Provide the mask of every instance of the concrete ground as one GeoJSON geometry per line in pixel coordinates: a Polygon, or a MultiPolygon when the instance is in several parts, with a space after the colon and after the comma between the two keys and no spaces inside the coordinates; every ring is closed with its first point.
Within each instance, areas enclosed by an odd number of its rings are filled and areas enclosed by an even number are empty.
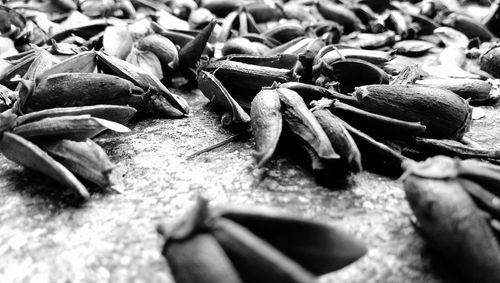
{"type": "MultiPolygon", "coordinates": [[[[282,154],[273,159],[265,170],[257,169],[252,156],[254,144],[253,139],[233,143],[189,160],[185,156],[197,150],[229,137],[231,133],[221,127],[219,116],[211,112],[207,105],[208,100],[200,94],[185,94],[192,107],[192,117],[178,120],[154,119],[134,121],[129,125],[133,130],[127,134],[106,134],[96,139],[122,171],[125,188],[125,194],[110,194],[94,193],[90,201],[81,207],[74,207],[62,197],[57,183],[0,157],[0,283],[15,282],[173,282],[166,263],[160,254],[162,242],[155,230],[157,224],[177,217],[192,206],[198,195],[203,195],[214,203],[228,203],[242,205],[269,205],[283,208],[295,214],[339,225],[363,240],[370,249],[367,255],[347,268],[322,277],[321,282],[366,283],[370,282],[445,283],[458,282],[457,276],[427,246],[411,225],[410,220],[411,213],[405,199],[401,183],[397,180],[366,172],[353,176],[353,185],[346,189],[335,191],[318,185],[306,167],[282,154]]],[[[481,107],[485,117],[475,121],[469,137],[487,147],[497,146],[500,135],[500,115],[496,107],[481,107]]]]}

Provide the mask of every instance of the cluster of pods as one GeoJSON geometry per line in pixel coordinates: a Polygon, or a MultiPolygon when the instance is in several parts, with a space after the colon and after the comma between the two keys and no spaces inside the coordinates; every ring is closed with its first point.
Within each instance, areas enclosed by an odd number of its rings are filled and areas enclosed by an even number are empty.
{"type": "MultiPolygon", "coordinates": [[[[89,200],[88,182],[102,189],[121,191],[120,177],[103,149],[91,139],[106,130],[130,131],[123,125],[135,115],[146,117],[189,118],[190,108],[184,97],[170,89],[200,90],[209,100],[210,109],[221,114],[221,124],[239,133],[253,132],[256,166],[265,167],[279,146],[300,152],[319,181],[338,180],[364,169],[402,178],[409,203],[417,218],[419,230],[473,282],[499,282],[500,249],[496,238],[500,225],[497,221],[500,169],[491,163],[500,163],[499,151],[483,148],[466,137],[472,129],[474,105],[492,105],[497,101],[500,75],[500,2],[470,1],[423,1],[243,0],[179,0],[161,1],[139,0],[53,0],[49,1],[7,1],[0,9],[0,149],[7,158],[33,170],[40,171],[63,185],[80,200],[89,200]]],[[[167,241],[163,250],[177,282],[312,282],[316,276],[333,271],[354,262],[366,252],[364,245],[335,228],[323,224],[257,210],[209,209],[206,201],[201,199],[193,211],[174,225],[163,225],[158,229],[167,241]]]]}

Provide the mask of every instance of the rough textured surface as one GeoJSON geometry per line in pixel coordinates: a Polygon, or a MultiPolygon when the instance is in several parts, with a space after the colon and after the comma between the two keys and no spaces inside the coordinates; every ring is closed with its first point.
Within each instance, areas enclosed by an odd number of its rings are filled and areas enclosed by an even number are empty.
{"type": "MultiPolygon", "coordinates": [[[[59,192],[58,184],[36,173],[28,171],[0,156],[0,282],[172,282],[165,260],[160,256],[161,240],[155,231],[156,224],[176,217],[192,206],[197,196],[201,194],[213,202],[247,205],[259,204],[279,206],[299,215],[338,224],[364,240],[369,248],[369,253],[361,260],[344,269],[321,278],[321,282],[458,282],[452,272],[431,251],[411,225],[409,209],[399,181],[366,172],[354,176],[350,189],[334,191],[317,185],[309,170],[283,154],[273,158],[265,169],[256,169],[253,158],[253,140],[236,142],[189,160],[185,158],[188,154],[231,136],[230,132],[220,127],[219,116],[209,111],[206,98],[199,93],[185,96],[193,108],[193,116],[188,119],[173,120],[151,119],[131,122],[132,132],[122,135],[108,133],[96,139],[124,173],[125,195],[94,193],[91,200],[82,207],[73,207],[59,192]]],[[[470,138],[481,144],[492,148],[500,138],[498,107],[482,107],[486,116],[474,122],[470,138]]]]}

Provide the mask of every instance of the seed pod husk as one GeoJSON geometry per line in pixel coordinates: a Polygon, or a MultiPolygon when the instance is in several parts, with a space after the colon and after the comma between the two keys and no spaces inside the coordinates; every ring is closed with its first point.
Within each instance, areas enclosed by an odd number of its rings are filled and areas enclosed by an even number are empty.
{"type": "Polygon", "coordinates": [[[363,243],[358,239],[349,235],[339,227],[296,217],[271,208],[252,207],[252,210],[234,206],[220,206],[215,208],[215,214],[221,217],[235,222],[249,230],[252,233],[259,237],[315,275],[319,276],[342,268],[350,264],[363,256],[367,251],[363,243]]]}
{"type": "Polygon", "coordinates": [[[164,237],[165,243],[162,250],[162,254],[166,258],[176,282],[181,283],[192,283],[205,282],[214,283],[218,282],[229,283],[240,283],[241,280],[234,267],[222,248],[210,232],[209,224],[211,221],[208,208],[208,202],[202,198],[198,198],[197,203],[194,208],[183,217],[176,222],[170,225],[160,224],[157,228],[158,232],[164,237]]]}
{"type": "Polygon", "coordinates": [[[330,51],[324,54],[321,58],[322,61],[330,65],[334,62],[345,59],[356,59],[361,60],[377,65],[382,65],[395,58],[394,52],[390,52],[374,50],[367,50],[351,48],[343,48],[330,51]]]}
{"type": "Polygon", "coordinates": [[[85,106],[85,105],[108,104],[125,105],[130,104],[135,107],[131,100],[135,96],[139,98],[143,91],[139,88],[135,86],[129,81],[115,76],[96,73],[63,73],[50,76],[45,80],[39,83],[34,92],[26,101],[22,110],[27,113],[55,107],[85,106]]]}
{"type": "Polygon", "coordinates": [[[194,36],[189,35],[179,32],[166,29],[154,22],[151,22],[151,28],[154,32],[163,36],[167,38],[173,43],[178,46],[182,47],[195,38],[194,37],[194,36]]]}
{"type": "Polygon", "coordinates": [[[481,23],[491,32],[497,36],[497,37],[500,36],[500,1],[497,0],[492,3],[490,3],[490,9],[487,15],[482,19],[481,23]]]}
{"type": "Polygon", "coordinates": [[[16,100],[17,100],[18,93],[12,91],[6,87],[2,85],[0,85],[0,112],[2,112],[6,110],[11,108],[16,100]]]}
{"type": "Polygon", "coordinates": [[[195,81],[196,77],[196,65],[200,58],[211,34],[214,28],[216,23],[215,21],[212,21],[200,31],[193,40],[188,43],[179,50],[179,69],[184,77],[190,82],[195,81]]]}
{"type": "Polygon", "coordinates": [[[353,32],[351,31],[360,30],[363,26],[358,17],[351,11],[343,5],[333,3],[329,1],[321,0],[316,3],[316,6],[321,15],[326,19],[334,21],[342,25],[346,34],[353,32]]]}
{"type": "MultiPolygon", "coordinates": [[[[500,278],[500,271],[498,267],[500,263],[500,248],[484,216],[479,210],[457,178],[439,178],[427,177],[430,165],[440,160],[432,159],[422,164],[410,167],[403,180],[407,199],[425,235],[438,250],[466,277],[468,282],[498,282],[500,278]]],[[[435,169],[442,171],[447,169],[439,167],[435,169]]]]}
{"type": "Polygon", "coordinates": [[[255,48],[255,47],[252,42],[251,42],[247,39],[240,37],[236,38],[233,38],[224,43],[224,46],[223,46],[221,51],[223,56],[234,54],[260,55],[264,53],[259,52],[259,49],[255,48]]]}
{"type": "MultiPolygon", "coordinates": [[[[183,116],[188,114],[190,110],[189,106],[185,100],[167,89],[159,80],[159,79],[152,75],[144,72],[133,65],[127,62],[108,55],[102,52],[97,52],[98,58],[102,64],[98,65],[101,69],[105,69],[109,72],[115,74],[120,77],[130,81],[137,86],[141,87],[145,91],[151,92],[153,96],[163,97],[166,102],[162,104],[162,108],[167,107],[170,109],[174,110],[174,112],[183,116]]],[[[160,114],[170,114],[167,112],[156,112],[160,114]]],[[[162,110],[157,107],[153,109],[162,110]]],[[[135,108],[137,106],[130,104],[135,108]]]]}
{"type": "Polygon", "coordinates": [[[478,38],[482,41],[490,41],[495,36],[482,25],[478,22],[475,21],[471,18],[467,16],[460,14],[456,13],[452,13],[448,15],[441,21],[445,25],[451,27],[463,33],[470,39],[474,38],[478,38]]]}
{"type": "Polygon", "coordinates": [[[213,229],[213,235],[224,250],[244,282],[262,282],[266,283],[277,282],[303,283],[315,281],[313,275],[304,269],[297,263],[293,261],[264,241],[260,239],[245,228],[235,222],[222,218],[220,218],[215,221],[213,229]]]}
{"type": "Polygon", "coordinates": [[[126,27],[118,26],[109,26],[104,30],[103,39],[103,47],[106,52],[120,59],[125,59],[130,52],[133,46],[133,41],[132,37],[130,33],[126,27]]]}
{"type": "Polygon", "coordinates": [[[350,135],[340,122],[329,110],[323,109],[317,109],[312,111],[321,126],[327,135],[334,149],[348,165],[349,169],[353,172],[359,172],[362,170],[361,159],[361,155],[356,144],[350,135]]]}
{"type": "Polygon", "coordinates": [[[473,79],[453,79],[429,79],[419,80],[415,82],[418,85],[443,88],[452,91],[460,96],[465,99],[470,99],[470,103],[475,103],[477,104],[490,102],[496,98],[491,94],[492,86],[490,82],[481,80],[473,79]]]}
{"type": "MultiPolygon", "coordinates": [[[[287,50],[298,44],[303,45],[304,43],[307,44],[313,41],[313,40],[314,39],[303,36],[301,36],[279,45],[274,47],[265,54],[269,56],[273,55],[277,55],[282,54],[287,50]]],[[[271,38],[268,39],[276,41],[275,40],[271,38]]]]}
{"type": "Polygon", "coordinates": [[[320,158],[329,159],[338,159],[340,157],[334,150],[326,134],[314,116],[308,108],[300,96],[295,92],[291,90],[282,88],[278,88],[277,91],[279,95],[282,106],[283,118],[292,132],[310,145],[317,153],[320,158]]]}
{"type": "Polygon", "coordinates": [[[170,241],[165,244],[162,253],[167,260],[170,269],[174,278],[176,283],[197,283],[201,282],[214,283],[238,283],[242,282],[234,267],[219,244],[211,234],[206,233],[204,234],[198,234],[186,239],[175,241],[170,241]]]}
{"type": "Polygon", "coordinates": [[[164,75],[161,63],[159,59],[153,52],[149,51],[143,51],[136,49],[138,48],[133,47],[131,52],[127,55],[126,61],[136,66],[142,70],[151,74],[155,76],[159,79],[163,79],[164,75]]]}
{"type": "Polygon", "coordinates": [[[333,62],[329,67],[323,69],[323,74],[338,82],[339,86],[340,92],[345,93],[354,91],[355,87],[373,84],[389,84],[389,75],[383,70],[375,65],[362,60],[352,59],[345,60],[333,62]],[[355,78],[352,74],[356,74],[355,78]]]}
{"type": "Polygon", "coordinates": [[[466,101],[454,93],[448,90],[428,87],[409,85],[370,85],[357,88],[355,94],[358,100],[364,109],[370,112],[410,122],[420,122],[427,127],[424,136],[434,138],[441,138],[454,139],[462,137],[468,130],[470,126],[471,116],[471,109],[466,101]]]}
{"type": "Polygon", "coordinates": [[[65,116],[45,118],[40,120],[20,125],[13,129],[13,134],[14,133],[25,138],[48,137],[54,137],[63,138],[74,140],[84,140],[95,136],[104,130],[109,129],[120,132],[126,132],[130,131],[128,128],[117,123],[98,118],[94,118],[89,115],[80,115],[78,116],[65,116]]]}
{"type": "Polygon", "coordinates": [[[255,97],[252,102],[250,112],[252,130],[256,145],[256,151],[255,156],[259,167],[262,167],[272,156],[275,150],[282,132],[282,116],[280,111],[281,105],[278,92],[273,89],[262,89],[255,97]]]}
{"type": "Polygon", "coordinates": [[[392,31],[388,31],[374,34],[368,33],[355,33],[345,36],[341,38],[340,42],[354,48],[373,49],[380,48],[386,46],[390,46],[394,44],[396,40],[395,37],[395,33],[392,31]]]}
{"type": "Polygon", "coordinates": [[[252,15],[256,22],[260,23],[272,21],[277,21],[283,18],[284,14],[282,8],[273,2],[251,2],[245,5],[245,10],[252,15]]]}
{"type": "Polygon", "coordinates": [[[352,106],[359,107],[359,104],[355,97],[336,92],[330,89],[319,86],[298,82],[287,82],[280,84],[280,87],[285,88],[292,90],[296,92],[303,98],[305,103],[308,105],[315,100],[320,100],[321,98],[336,99],[342,102],[352,106]]]}
{"type": "Polygon", "coordinates": [[[90,115],[90,116],[107,120],[123,124],[132,118],[137,111],[137,110],[129,106],[113,105],[93,105],[91,106],[70,107],[54,108],[33,112],[20,116],[16,120],[16,124],[20,125],[40,120],[45,118],[65,116],[90,115]]]}
{"type": "Polygon", "coordinates": [[[310,13],[305,5],[302,5],[293,1],[289,1],[289,2],[284,3],[282,7],[284,16],[288,19],[295,19],[300,21],[301,22],[315,23],[318,20],[310,13]]]}
{"type": "Polygon", "coordinates": [[[268,56],[257,56],[237,54],[232,55],[220,58],[220,60],[225,60],[225,59],[236,62],[239,62],[252,65],[268,67],[282,69],[290,69],[294,68],[297,64],[298,60],[298,56],[294,54],[266,55],[268,56]]]}
{"type": "Polygon", "coordinates": [[[97,185],[101,188],[121,192],[123,185],[121,181],[115,165],[110,161],[108,156],[102,148],[90,139],[82,141],[75,141],[64,139],[42,142],[38,145],[51,156],[62,164],[73,173],[97,185]]]}
{"type": "Polygon", "coordinates": [[[41,172],[62,184],[73,191],[77,198],[81,200],[87,200],[90,196],[86,189],[71,172],[58,162],[53,159],[45,152],[36,145],[21,137],[12,133],[4,132],[0,141],[0,149],[7,158],[30,169],[41,172]]]}
{"type": "Polygon", "coordinates": [[[373,171],[396,176],[402,174],[401,166],[404,161],[409,159],[386,145],[374,139],[368,135],[357,129],[340,119],[342,125],[346,128],[353,138],[361,153],[362,157],[363,167],[373,171]]]}
{"type": "Polygon", "coordinates": [[[39,53],[34,52],[27,55],[18,61],[8,67],[0,73],[0,84],[5,86],[10,89],[14,90],[18,84],[18,81],[11,81],[16,75],[23,76],[27,71],[39,53]]]}
{"type": "Polygon", "coordinates": [[[137,49],[143,51],[149,51],[155,54],[158,58],[160,60],[164,75],[168,75],[178,68],[179,64],[179,57],[177,49],[173,42],[167,38],[161,35],[157,34],[150,34],[137,42],[137,49]]]}
{"type": "Polygon", "coordinates": [[[6,131],[8,131],[12,129],[16,124],[16,119],[17,121],[18,116],[15,111],[11,108],[0,113],[0,134],[6,131]]]}
{"type": "Polygon", "coordinates": [[[231,96],[220,82],[213,74],[203,71],[201,71],[198,76],[198,84],[199,88],[202,92],[210,101],[211,106],[217,109],[218,108],[225,113],[229,113],[230,117],[231,117],[230,121],[223,121],[223,124],[228,123],[224,125],[231,123],[246,123],[250,122],[250,118],[248,115],[231,96]]]}
{"type": "Polygon", "coordinates": [[[283,44],[291,40],[305,35],[305,30],[303,26],[297,23],[293,22],[290,22],[278,25],[262,34],[266,36],[274,39],[283,44]]]}
{"type": "Polygon", "coordinates": [[[450,140],[436,139],[422,138],[418,137],[413,139],[410,145],[410,147],[423,150],[428,154],[436,155],[438,154],[461,157],[462,158],[481,158],[495,162],[499,163],[500,157],[500,152],[496,150],[488,150],[475,148],[464,145],[458,141],[450,140]]]}
{"type": "Polygon", "coordinates": [[[419,57],[424,55],[425,54],[430,50],[437,46],[434,44],[426,41],[420,40],[404,40],[398,42],[394,44],[393,48],[394,48],[397,54],[412,57],[419,57]]]}
{"type": "Polygon", "coordinates": [[[356,107],[351,106],[338,101],[327,99],[322,99],[311,103],[314,107],[313,110],[316,109],[326,108],[334,114],[345,121],[349,122],[352,126],[365,131],[372,132],[377,135],[384,134],[390,136],[394,136],[405,137],[422,135],[427,128],[419,123],[413,123],[380,115],[365,111],[356,107]]]}
{"type": "Polygon", "coordinates": [[[494,77],[496,78],[500,78],[500,46],[493,46],[493,47],[482,54],[479,59],[479,63],[480,69],[490,74],[494,77]]]}
{"type": "Polygon", "coordinates": [[[219,60],[211,63],[203,69],[206,71],[212,72],[232,95],[239,104],[243,107],[249,108],[251,101],[256,94],[260,91],[262,87],[271,86],[274,82],[278,83],[292,81],[297,81],[298,79],[293,70],[267,67],[248,64],[224,60],[219,60]]]}
{"type": "Polygon", "coordinates": [[[224,0],[203,0],[200,6],[209,10],[213,13],[218,17],[225,17],[231,12],[235,10],[239,7],[245,4],[243,0],[228,1],[224,0]]]}
{"type": "Polygon", "coordinates": [[[93,73],[96,68],[96,51],[84,51],[68,58],[68,59],[54,65],[48,69],[41,73],[36,76],[36,83],[38,84],[45,80],[50,76],[55,74],[66,73],[93,73]]]}
{"type": "MultiPolygon", "coordinates": [[[[51,67],[56,61],[55,57],[51,54],[45,50],[41,50],[36,57],[24,75],[23,74],[23,79],[28,80],[35,80],[36,77],[51,67]]],[[[20,87],[19,85],[15,90],[19,91],[20,87]]]]}

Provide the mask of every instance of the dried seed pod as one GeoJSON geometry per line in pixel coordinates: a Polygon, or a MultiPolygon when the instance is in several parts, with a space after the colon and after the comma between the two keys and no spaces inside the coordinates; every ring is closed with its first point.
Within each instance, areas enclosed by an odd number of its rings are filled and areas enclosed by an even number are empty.
{"type": "Polygon", "coordinates": [[[492,48],[483,53],[480,57],[479,61],[480,69],[490,74],[494,77],[496,78],[500,78],[500,46],[493,46],[492,48]]]}
{"type": "Polygon", "coordinates": [[[490,9],[487,15],[482,19],[481,23],[491,32],[497,36],[500,36],[500,1],[497,0],[492,3],[490,3],[490,9]]]}
{"type": "Polygon", "coordinates": [[[161,35],[157,34],[150,34],[137,42],[137,49],[143,51],[150,51],[155,54],[158,58],[160,60],[164,75],[168,75],[178,68],[179,64],[179,55],[176,46],[167,38],[161,35]]]}
{"type": "Polygon", "coordinates": [[[300,96],[295,92],[288,89],[280,88],[277,89],[282,105],[283,116],[284,120],[288,125],[291,131],[310,145],[317,153],[320,158],[329,159],[339,159],[340,157],[334,150],[326,134],[314,116],[308,108],[300,96]]]}
{"type": "Polygon", "coordinates": [[[130,52],[133,46],[133,40],[127,28],[122,26],[109,26],[104,30],[103,41],[103,46],[104,50],[110,54],[120,59],[125,59],[130,52]]]}
{"type": "Polygon", "coordinates": [[[363,256],[367,251],[363,243],[358,239],[349,235],[339,227],[297,217],[285,213],[276,209],[260,207],[253,207],[249,209],[233,206],[220,206],[214,208],[215,214],[221,217],[235,222],[244,227],[254,234],[268,243],[315,275],[319,276],[342,268],[354,262],[363,256]]]}
{"type": "Polygon", "coordinates": [[[239,62],[252,65],[268,67],[282,69],[293,69],[298,63],[298,56],[294,54],[285,54],[266,56],[258,56],[238,54],[234,54],[232,55],[220,58],[221,61],[225,60],[229,60],[235,62],[239,62]]]}
{"type": "Polygon", "coordinates": [[[115,165],[110,161],[108,156],[102,148],[90,139],[82,141],[75,141],[64,139],[41,142],[39,145],[42,149],[76,175],[97,185],[101,188],[121,192],[123,185],[121,181],[115,165]]]}
{"type": "Polygon", "coordinates": [[[302,5],[293,1],[289,1],[285,3],[284,3],[282,9],[283,7],[283,13],[286,18],[299,20],[300,22],[313,23],[317,21],[317,19],[310,13],[305,5],[302,5]]]}
{"type": "Polygon", "coordinates": [[[393,48],[395,49],[396,53],[402,55],[412,57],[418,57],[422,56],[428,52],[428,51],[437,46],[434,44],[426,41],[420,40],[404,40],[398,42],[394,44],[393,48]]]}
{"type": "Polygon", "coordinates": [[[129,81],[115,76],[95,73],[64,73],[49,76],[46,80],[40,82],[37,86],[33,94],[28,98],[24,104],[23,110],[27,113],[40,110],[56,107],[61,107],[80,106],[102,104],[110,104],[125,105],[130,104],[135,107],[138,103],[133,100],[135,96],[137,100],[142,100],[140,94],[144,93],[141,89],[135,86],[129,81]]]}
{"type": "Polygon", "coordinates": [[[317,109],[312,112],[327,135],[334,149],[347,164],[350,170],[356,173],[362,171],[361,159],[361,155],[356,144],[350,135],[340,122],[329,110],[323,109],[317,109]]]}
{"type": "Polygon", "coordinates": [[[350,125],[344,121],[340,120],[342,124],[348,131],[351,135],[359,148],[362,156],[363,167],[373,171],[396,176],[401,174],[402,172],[401,166],[403,162],[409,159],[386,145],[374,139],[368,135],[350,125]]]}
{"type": "Polygon", "coordinates": [[[470,103],[485,103],[493,101],[496,97],[491,93],[492,89],[492,85],[490,82],[481,80],[473,79],[453,79],[431,79],[417,80],[415,83],[419,85],[442,88],[447,89],[457,94],[465,99],[470,99],[470,103]]]}
{"type": "MultiPolygon", "coordinates": [[[[352,92],[356,87],[373,84],[389,84],[389,75],[383,70],[375,65],[362,60],[352,59],[347,60],[337,61],[332,63],[329,67],[324,66],[322,73],[338,83],[340,92],[345,93],[352,92]],[[355,78],[352,74],[357,74],[355,78]]],[[[320,81],[316,80],[317,84],[320,81]]]]}
{"type": "Polygon", "coordinates": [[[84,140],[95,136],[106,129],[110,129],[119,132],[127,132],[131,130],[120,124],[110,121],[98,118],[94,118],[89,115],[81,115],[77,116],[69,116],[51,117],[20,125],[14,128],[13,133],[14,133],[25,138],[52,137],[75,140],[84,140]]]}
{"type": "Polygon", "coordinates": [[[209,38],[211,34],[214,29],[216,22],[212,20],[206,27],[201,30],[195,38],[184,46],[179,50],[179,69],[184,77],[191,82],[196,80],[196,66],[207,44],[209,38]]]}
{"type": "Polygon", "coordinates": [[[16,100],[17,100],[18,93],[12,91],[6,87],[2,85],[0,85],[0,112],[2,112],[6,110],[11,108],[16,100]]]}
{"type": "Polygon", "coordinates": [[[221,51],[222,55],[225,56],[233,54],[260,55],[264,52],[260,52],[258,48],[254,48],[257,47],[251,42],[247,39],[240,37],[236,38],[234,38],[227,41],[224,45],[221,51]]]}
{"type": "MultiPolygon", "coordinates": [[[[35,80],[36,77],[50,68],[56,61],[55,57],[51,54],[45,50],[41,50],[36,57],[26,72],[23,76],[23,79],[28,80],[35,80]]],[[[19,84],[15,91],[19,91],[20,87],[20,85],[19,84]]]]}
{"type": "Polygon", "coordinates": [[[392,31],[385,31],[385,32],[373,34],[369,33],[353,33],[349,35],[345,36],[341,38],[340,42],[354,48],[373,49],[380,48],[386,46],[392,46],[396,41],[395,37],[395,33],[392,31]]]}
{"type": "Polygon", "coordinates": [[[215,221],[213,231],[214,236],[225,252],[244,282],[264,282],[266,283],[277,282],[303,283],[315,281],[313,275],[307,271],[298,264],[287,257],[269,244],[262,240],[240,225],[230,220],[220,218],[215,221]]]}
{"type": "Polygon", "coordinates": [[[148,93],[152,93],[152,97],[162,97],[161,101],[154,101],[153,110],[160,114],[175,117],[182,117],[188,114],[190,110],[189,106],[184,99],[168,90],[159,80],[159,79],[152,75],[144,72],[133,65],[127,62],[108,55],[102,52],[98,52],[98,58],[102,63],[98,67],[105,69],[109,72],[115,74],[120,77],[130,81],[137,86],[141,87],[144,91],[148,91],[148,93]],[[168,111],[162,111],[168,109],[168,111]]]}
{"type": "Polygon", "coordinates": [[[240,124],[239,123],[250,123],[250,118],[248,115],[231,96],[220,82],[213,74],[203,71],[201,71],[198,76],[198,85],[203,94],[210,100],[210,104],[215,108],[218,108],[224,112],[222,123],[225,125],[232,123],[240,124]],[[229,120],[224,120],[224,118],[228,118],[229,115],[229,120]]]}
{"type": "Polygon", "coordinates": [[[272,156],[278,143],[282,129],[282,116],[280,111],[281,105],[278,92],[274,89],[269,89],[263,88],[255,97],[252,102],[250,112],[252,130],[256,145],[256,152],[255,156],[259,167],[263,166],[272,156]]]}
{"type": "Polygon", "coordinates": [[[225,17],[231,12],[235,10],[239,7],[245,4],[243,0],[228,1],[226,0],[203,0],[200,6],[209,10],[213,13],[218,17],[225,17]]]}
{"type": "Polygon", "coordinates": [[[333,3],[329,1],[324,0],[320,0],[315,4],[318,10],[324,18],[330,20],[334,21],[338,23],[344,27],[344,32],[347,34],[353,32],[351,31],[360,30],[363,26],[358,17],[351,11],[343,5],[333,3]]]}
{"type": "Polygon", "coordinates": [[[469,17],[461,14],[455,13],[451,13],[442,20],[442,24],[453,28],[465,34],[470,39],[474,38],[478,38],[482,41],[490,41],[495,36],[482,25],[480,23],[469,17]]]}
{"type": "Polygon", "coordinates": [[[149,51],[143,51],[136,49],[138,48],[133,47],[129,55],[127,56],[126,61],[151,74],[155,76],[159,79],[163,79],[163,74],[162,67],[161,63],[159,59],[153,52],[149,51]]]}
{"type": "Polygon", "coordinates": [[[225,60],[218,60],[211,63],[204,68],[205,71],[212,72],[221,82],[229,92],[242,107],[250,108],[251,99],[260,91],[262,87],[270,86],[275,82],[279,83],[299,80],[293,70],[260,66],[225,60]]]}
{"type": "Polygon", "coordinates": [[[70,57],[63,61],[52,66],[36,76],[36,83],[38,84],[45,80],[50,76],[55,74],[66,73],[93,73],[96,68],[96,51],[85,51],[70,57]]]}
{"type": "Polygon", "coordinates": [[[437,157],[418,164],[410,165],[408,170],[403,179],[407,199],[425,235],[438,250],[471,282],[498,282],[500,278],[500,272],[498,268],[500,261],[500,248],[484,216],[473,202],[463,185],[457,178],[449,160],[443,157],[437,157]],[[448,176],[442,177],[443,173],[448,176]]]}
{"type": "Polygon", "coordinates": [[[6,131],[10,131],[13,127],[15,127],[18,116],[12,108],[11,108],[0,113],[0,134],[6,131]]]}
{"type": "Polygon", "coordinates": [[[4,68],[0,74],[0,84],[5,86],[10,89],[14,90],[18,84],[18,81],[11,81],[16,75],[23,76],[27,71],[37,56],[39,52],[32,52],[11,63],[6,63],[8,64],[5,69],[4,68]]]}
{"type": "Polygon", "coordinates": [[[462,137],[468,130],[470,126],[471,116],[471,109],[468,104],[463,98],[448,90],[428,87],[409,85],[370,85],[357,88],[355,94],[358,100],[364,109],[370,112],[410,122],[420,122],[427,127],[425,134],[426,137],[439,138],[456,139],[462,137]]]}
{"type": "Polygon", "coordinates": [[[297,23],[293,22],[289,22],[287,23],[281,24],[263,33],[266,36],[274,39],[281,43],[285,43],[288,42],[293,39],[305,35],[305,30],[303,26],[297,23]]]}
{"type": "Polygon", "coordinates": [[[321,61],[325,63],[330,65],[334,62],[341,60],[348,59],[356,59],[361,60],[377,65],[382,65],[395,58],[394,52],[390,52],[374,50],[367,50],[351,48],[343,48],[341,49],[336,49],[328,52],[321,56],[321,61]]]}
{"type": "Polygon", "coordinates": [[[352,106],[358,107],[360,106],[355,97],[336,92],[330,89],[325,88],[320,86],[312,85],[299,82],[288,82],[280,84],[280,87],[290,89],[298,93],[302,98],[308,106],[312,101],[316,100],[320,100],[321,98],[336,99],[342,102],[352,106]]]}
{"type": "Polygon", "coordinates": [[[33,112],[20,116],[16,120],[16,124],[19,125],[25,124],[46,118],[66,116],[89,115],[93,117],[107,120],[123,124],[132,118],[138,110],[128,106],[114,105],[93,105],[91,106],[70,107],[58,108],[54,108],[33,112]]]}
{"type": "Polygon", "coordinates": [[[197,283],[201,282],[214,283],[238,283],[242,282],[234,267],[225,253],[219,244],[211,234],[197,234],[189,238],[181,240],[170,240],[165,245],[162,253],[166,258],[176,283],[197,283]]]}
{"type": "Polygon", "coordinates": [[[26,167],[43,173],[62,184],[73,191],[77,198],[81,200],[86,200],[90,197],[88,192],[84,186],[79,182],[75,176],[62,165],[49,156],[47,153],[34,144],[15,134],[11,133],[5,132],[0,140],[0,149],[7,158],[26,167]]]}
{"type": "Polygon", "coordinates": [[[274,2],[250,2],[245,5],[245,10],[252,15],[256,22],[260,23],[272,21],[277,21],[283,18],[284,14],[281,6],[274,2]]]}

